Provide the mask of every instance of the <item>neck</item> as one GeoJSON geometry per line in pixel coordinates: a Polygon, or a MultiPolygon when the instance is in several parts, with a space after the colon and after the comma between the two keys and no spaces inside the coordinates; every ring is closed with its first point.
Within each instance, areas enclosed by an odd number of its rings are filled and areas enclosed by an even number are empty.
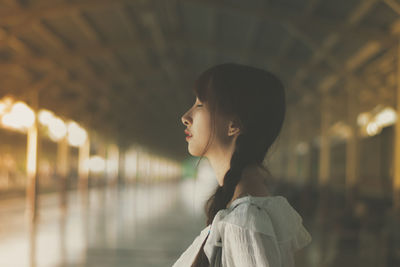
{"type": "Polygon", "coordinates": [[[243,171],[242,176],[238,184],[235,189],[234,194],[231,200],[227,205],[228,207],[231,202],[238,198],[246,195],[257,196],[266,196],[270,195],[267,187],[265,183],[265,179],[269,177],[268,173],[259,166],[255,164],[246,167],[243,171]]]}
{"type": "Polygon", "coordinates": [[[214,149],[211,154],[206,155],[207,158],[210,164],[213,169],[216,176],[217,181],[220,186],[223,186],[223,181],[226,173],[230,168],[230,160],[233,154],[234,150],[234,144],[233,145],[222,148],[222,147],[214,149]]]}
{"type": "MultiPolygon", "coordinates": [[[[269,194],[267,187],[264,182],[269,175],[263,168],[256,164],[252,164],[244,168],[241,179],[240,180],[235,188],[233,196],[227,206],[229,206],[231,202],[238,198],[246,195],[259,196],[268,196],[269,194]]],[[[216,152],[214,157],[207,156],[208,160],[214,171],[219,185],[223,187],[223,180],[227,171],[229,170],[230,166],[230,159],[234,151],[223,151],[221,150],[218,157],[216,152]]]]}

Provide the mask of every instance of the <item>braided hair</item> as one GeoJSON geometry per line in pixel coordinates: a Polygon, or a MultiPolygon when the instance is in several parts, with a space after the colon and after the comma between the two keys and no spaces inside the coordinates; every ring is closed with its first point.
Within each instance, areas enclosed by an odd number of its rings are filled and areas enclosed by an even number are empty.
{"type": "MultiPolygon", "coordinates": [[[[215,191],[206,202],[204,207],[207,218],[206,225],[210,225],[218,211],[225,208],[232,198],[246,166],[256,164],[261,166],[269,149],[278,136],[283,124],[286,108],[284,87],[281,81],[273,74],[265,70],[250,66],[234,63],[224,63],[212,67],[201,73],[194,85],[194,92],[200,101],[208,103],[211,112],[212,138],[215,131],[216,114],[232,116],[238,120],[240,127],[240,135],[236,138],[235,148],[230,161],[230,168],[225,174],[222,186],[218,185],[215,191]]],[[[206,238],[192,266],[196,267],[209,266],[209,262],[203,250],[206,238]]],[[[206,152],[211,142],[209,137],[208,143],[203,152],[199,162],[206,152]]]]}

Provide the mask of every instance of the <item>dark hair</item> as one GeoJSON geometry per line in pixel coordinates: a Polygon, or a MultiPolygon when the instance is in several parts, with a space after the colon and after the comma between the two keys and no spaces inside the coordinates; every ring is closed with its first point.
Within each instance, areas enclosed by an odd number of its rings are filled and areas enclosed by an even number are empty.
{"type": "MultiPolygon", "coordinates": [[[[283,84],[274,74],[262,69],[235,63],[224,63],[212,67],[204,71],[197,79],[194,86],[194,93],[201,102],[208,104],[211,113],[212,135],[200,158],[199,162],[207,151],[215,132],[216,114],[227,115],[238,120],[240,133],[236,141],[235,149],[230,162],[230,168],[226,173],[223,180],[223,186],[218,186],[215,192],[206,202],[204,207],[207,218],[207,225],[211,224],[218,211],[225,208],[232,198],[236,187],[241,178],[243,169],[250,164],[257,164],[261,166],[270,147],[278,136],[283,124],[286,110],[285,92],[283,84]]],[[[204,241],[192,266],[209,266],[209,262],[204,252],[203,248],[206,241],[204,241]]],[[[265,169],[269,173],[268,169],[261,167],[265,169]]]]}

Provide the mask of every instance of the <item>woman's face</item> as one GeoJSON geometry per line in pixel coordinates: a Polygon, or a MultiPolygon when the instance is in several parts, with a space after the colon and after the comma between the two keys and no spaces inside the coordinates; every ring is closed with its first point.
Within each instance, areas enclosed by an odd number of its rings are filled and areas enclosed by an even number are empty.
{"type": "MultiPolygon", "coordinates": [[[[201,156],[206,146],[211,135],[211,115],[207,105],[205,103],[201,103],[197,96],[194,105],[181,117],[182,123],[188,128],[184,131],[188,131],[191,137],[186,137],[186,141],[188,142],[188,150],[191,155],[196,156],[201,156]]],[[[188,133],[186,132],[185,136],[187,136],[188,133]]]]}

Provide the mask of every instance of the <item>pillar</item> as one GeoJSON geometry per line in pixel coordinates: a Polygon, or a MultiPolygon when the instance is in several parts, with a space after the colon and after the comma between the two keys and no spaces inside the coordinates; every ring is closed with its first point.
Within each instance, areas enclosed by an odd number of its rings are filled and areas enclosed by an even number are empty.
{"type": "Polygon", "coordinates": [[[59,179],[60,185],[60,205],[62,212],[66,212],[67,206],[67,193],[68,183],[67,185],[68,179],[68,165],[69,167],[68,158],[68,145],[67,136],[63,137],[58,143],[57,158],[57,174],[59,179]]]}
{"type": "Polygon", "coordinates": [[[29,95],[29,103],[34,112],[35,119],[32,125],[28,128],[27,137],[26,169],[27,178],[26,189],[26,215],[30,222],[35,222],[37,218],[38,214],[37,204],[38,200],[38,140],[39,142],[38,133],[38,125],[37,112],[39,103],[38,96],[38,90],[34,88],[29,95]]]}
{"type": "Polygon", "coordinates": [[[396,210],[400,210],[400,43],[398,46],[397,64],[398,62],[397,69],[397,100],[396,105],[397,115],[397,119],[394,126],[394,141],[393,170],[393,208],[396,210]]]}
{"type": "Polygon", "coordinates": [[[349,204],[353,203],[355,196],[356,192],[355,190],[359,181],[359,174],[358,170],[359,160],[359,140],[357,120],[358,113],[359,109],[358,94],[356,87],[352,86],[348,81],[346,87],[347,94],[348,120],[348,124],[351,130],[351,135],[348,137],[346,147],[346,168],[345,179],[346,201],[349,204]]]}
{"type": "Polygon", "coordinates": [[[329,180],[330,172],[330,140],[329,131],[331,116],[329,107],[330,103],[329,95],[325,92],[322,96],[321,107],[321,119],[320,152],[320,161],[319,178],[318,182],[320,187],[324,187],[328,184],[329,180]]]}

